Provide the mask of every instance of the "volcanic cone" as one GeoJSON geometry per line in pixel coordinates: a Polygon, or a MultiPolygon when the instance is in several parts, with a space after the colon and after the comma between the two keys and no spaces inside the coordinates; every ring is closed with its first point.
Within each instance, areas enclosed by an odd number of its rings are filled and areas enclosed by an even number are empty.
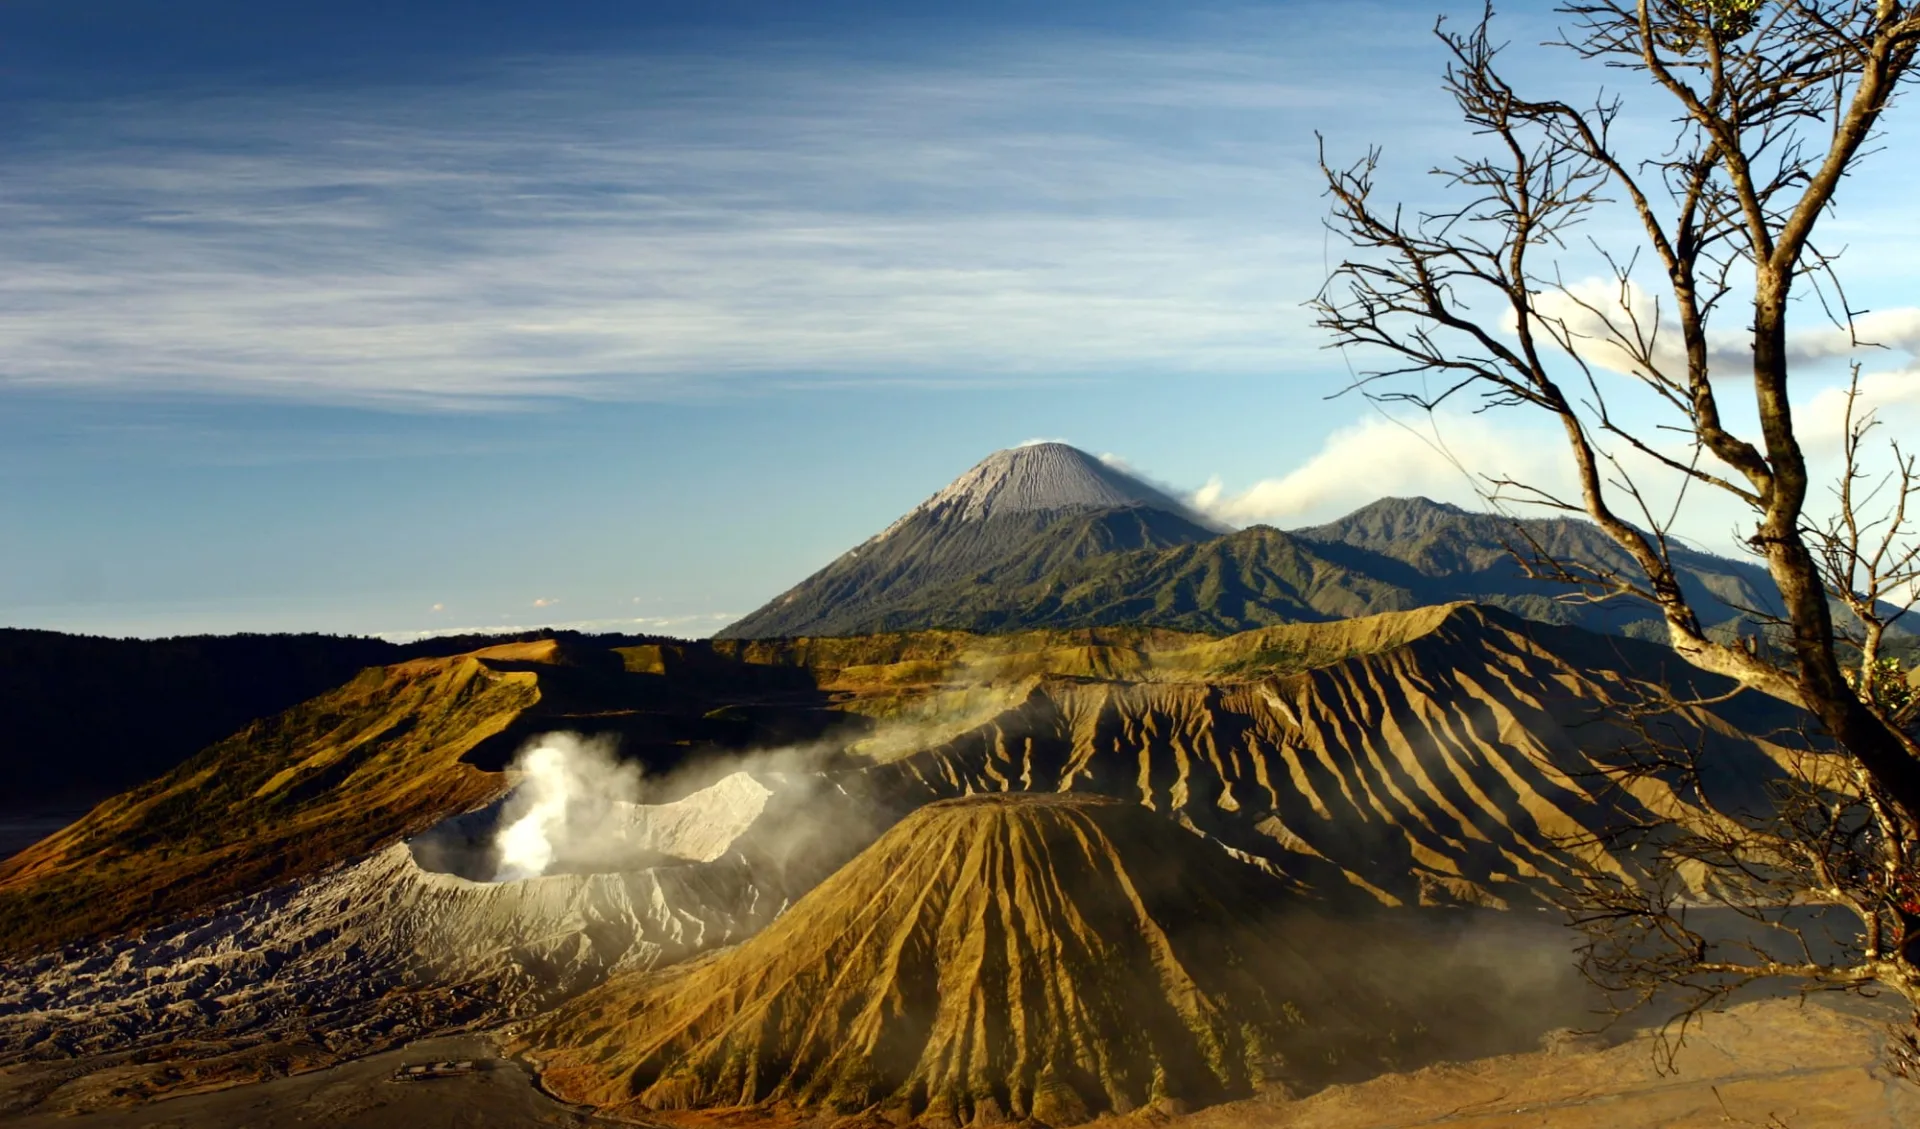
{"type": "Polygon", "coordinates": [[[632,1116],[717,1107],[756,1107],[771,1115],[867,1114],[897,1125],[951,1126],[1021,1119],[1061,1126],[1152,1105],[1170,1109],[1245,1096],[1265,1082],[1314,1085],[1346,1067],[1380,1062],[1390,1017],[1352,987],[1331,929],[1268,877],[1145,808],[1091,797],[1016,793],[938,802],[913,813],[749,942],[673,973],[619,977],[573,1002],[525,1038],[549,1086],[561,1096],[632,1116]]]}

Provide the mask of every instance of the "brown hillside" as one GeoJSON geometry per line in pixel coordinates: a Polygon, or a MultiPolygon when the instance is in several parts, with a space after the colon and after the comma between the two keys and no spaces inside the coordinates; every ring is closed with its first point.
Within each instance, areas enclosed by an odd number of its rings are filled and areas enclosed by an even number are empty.
{"type": "MultiPolygon", "coordinates": [[[[1707,698],[1727,689],[1651,644],[1536,624],[1470,604],[1333,624],[1271,629],[1171,651],[1145,654],[1123,677],[1037,675],[1012,707],[866,773],[877,795],[899,797],[1007,791],[1090,792],[1123,798],[1168,815],[1324,894],[1358,890],[1388,904],[1528,904],[1567,871],[1567,841],[1628,814],[1683,813],[1683,800],[1657,778],[1643,779],[1628,796],[1611,790],[1596,770],[1632,756],[1642,734],[1622,722],[1621,704],[1637,701],[1641,684],[1660,681],[1707,698]]],[[[1725,809],[1762,805],[1764,783],[1783,774],[1799,715],[1750,694],[1718,707],[1689,709],[1659,720],[1669,736],[1703,748],[1722,785],[1710,799],[1725,809]]]]}
{"type": "Polygon", "coordinates": [[[619,977],[572,1002],[524,1038],[554,1093],[625,1116],[655,1117],[705,1107],[756,1107],[765,1115],[874,1113],[893,1124],[952,1125],[1026,1118],[1061,1126],[1106,1113],[1223,1100],[1275,1079],[1309,1086],[1343,1071],[1378,1067],[1387,1044],[1384,1012],[1341,971],[1350,950],[1271,911],[1284,892],[1277,883],[1140,807],[1090,797],[986,796],[932,804],[913,813],[752,940],[678,973],[619,977]]]}
{"type": "MultiPolygon", "coordinates": [[[[1221,639],[1146,629],[1051,631],[990,638],[951,633],[571,651],[547,641],[375,669],[337,690],[223,740],[164,777],[103,803],[80,822],[0,865],[0,953],[151,926],[361,855],[498,796],[508,784],[498,771],[524,739],[557,728],[619,736],[624,753],[661,769],[733,748],[807,744],[829,731],[881,765],[836,780],[895,814],[940,796],[999,790],[1088,791],[1143,803],[1322,893],[1356,889],[1387,903],[1524,903],[1562,870],[1565,836],[1618,815],[1620,797],[1600,796],[1594,770],[1636,740],[1617,720],[1637,681],[1663,679],[1710,696],[1724,689],[1652,645],[1535,624],[1466,604],[1333,623],[1271,628],[1221,639]]],[[[1749,696],[1668,719],[1680,737],[1704,741],[1724,764],[1730,801],[1750,798],[1786,757],[1765,735],[1792,728],[1798,718],[1749,696]]],[[[1666,809],[1679,801],[1651,779],[1627,803],[1666,809]]]]}
{"type": "Polygon", "coordinates": [[[506,778],[462,763],[461,756],[503,729],[540,699],[536,677],[528,672],[498,671],[473,656],[417,660],[367,671],[344,687],[239,732],[158,779],[108,800],[70,827],[0,865],[0,950],[30,948],[96,933],[121,931],[181,917],[204,905],[295,877],[371,850],[501,794],[506,778]]]}
{"type": "Polygon", "coordinates": [[[815,704],[819,695],[783,676],[767,687],[741,686],[726,673],[677,678],[628,672],[616,652],[539,640],[368,669],[350,683],[215,743],[168,774],[103,802],[76,823],[0,864],[0,953],[32,951],[76,940],[158,926],[357,858],[501,797],[511,784],[503,769],[527,739],[554,730],[617,738],[624,754],[654,768],[676,766],[693,750],[810,739],[844,718],[815,704]],[[751,716],[735,717],[714,707],[744,701],[763,702],[751,716]]]}

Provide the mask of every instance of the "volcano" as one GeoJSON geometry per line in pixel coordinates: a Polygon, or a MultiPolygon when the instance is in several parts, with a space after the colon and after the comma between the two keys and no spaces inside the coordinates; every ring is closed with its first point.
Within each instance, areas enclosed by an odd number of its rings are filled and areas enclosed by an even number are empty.
{"type": "Polygon", "coordinates": [[[1107,1114],[1215,1102],[1271,1084],[1310,1086],[1359,1063],[1377,1068],[1398,1033],[1389,1009],[1343,970],[1354,950],[1268,876],[1140,806],[1084,795],[979,795],[934,803],[912,814],[750,941],[676,974],[619,976],[562,1008],[523,1037],[550,1088],[566,1099],[649,1120],[692,1109],[752,1107],[767,1115],[870,1114],[892,1124],[960,1125],[1024,1119],[1064,1126],[1107,1114]]]}
{"type": "Polygon", "coordinates": [[[1493,1033],[1556,1027],[1512,1022],[1538,993],[1467,978],[1415,924],[1506,905],[1531,922],[1569,866],[1563,845],[1614,825],[1682,814],[1697,792],[1649,773],[1627,790],[1594,790],[1598,770],[1630,754],[1635,734],[1617,721],[1641,681],[1657,681],[1699,703],[1667,718],[1672,736],[1712,760],[1707,793],[1728,812],[1756,804],[1803,751],[1754,735],[1799,733],[1799,714],[1741,696],[1651,644],[1530,623],[1491,609],[1462,604],[1337,623],[1286,625],[1224,638],[1145,628],[617,646],[519,644],[369,671],[350,685],[235,735],[167,777],[111,801],[0,873],[0,1012],[0,1068],[44,1060],[46,1085],[92,1070],[122,1093],[148,1096],[253,1077],[278,1060],[323,1065],[430,1032],[566,1009],[530,1043],[568,1094],[630,1110],[770,1102],[833,1109],[856,1100],[927,1123],[1026,1113],[1037,1121],[1243,1094],[1277,1078],[1290,1089],[1411,1059],[1402,1017],[1480,1017],[1493,1033]],[[501,881],[495,832],[512,805],[511,749],[552,730],[617,737],[664,779],[643,804],[612,804],[611,837],[527,877],[501,881]],[[774,749],[790,732],[813,753],[741,761],[717,747],[774,749]],[[1449,994],[1422,1002],[1407,995],[1421,984],[1449,994]]]}
{"type": "MultiPolygon", "coordinates": [[[[1042,443],[996,452],[869,540],[718,634],[721,639],[838,636],[937,629],[985,632],[1140,625],[1225,634],[1285,624],[1323,622],[1471,599],[1538,621],[1665,641],[1664,619],[1652,605],[1637,600],[1569,601],[1569,586],[1531,576],[1514,556],[1515,548],[1539,550],[1576,568],[1633,574],[1636,565],[1591,523],[1562,517],[1518,520],[1416,498],[1384,498],[1329,524],[1287,531],[1259,525],[1232,532],[1143,480],[1063,443],[1042,443]]],[[[1673,556],[1684,588],[1710,631],[1721,636],[1751,634],[1762,616],[1778,613],[1778,596],[1763,568],[1676,546],[1673,556]]]]}
{"type": "Polygon", "coordinates": [[[1157,488],[1064,443],[1038,443],[996,452],[864,543],[720,633],[725,638],[855,634],[954,625],[954,608],[971,586],[990,591],[1031,583],[1087,558],[1128,551],[1165,549],[1216,539],[1224,530],[1157,488]]]}
{"type": "MultiPolygon", "coordinates": [[[[897,522],[894,530],[924,515],[978,522],[1027,513],[1061,514],[1078,510],[1098,510],[1140,507],[1201,521],[1193,511],[1158,489],[1097,458],[1064,443],[1043,442],[995,452],[897,522]]],[[[893,529],[879,535],[884,539],[893,529]]]]}

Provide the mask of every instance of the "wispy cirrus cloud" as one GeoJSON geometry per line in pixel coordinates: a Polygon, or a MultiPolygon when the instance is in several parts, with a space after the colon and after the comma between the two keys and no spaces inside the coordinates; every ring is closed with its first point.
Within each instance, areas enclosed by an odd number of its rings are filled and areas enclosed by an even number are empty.
{"type": "Polygon", "coordinates": [[[1321,234],[1299,214],[1319,207],[1309,159],[1313,123],[1392,103],[1391,67],[1340,86],[1272,25],[1237,42],[1004,44],[961,60],[884,63],[776,52],[764,58],[527,60],[468,85],[225,96],[56,108],[0,177],[0,384],[203,391],[353,402],[455,405],[551,396],[675,397],[723,392],[745,381],[1019,380],[1125,371],[1260,372],[1317,346],[1297,305],[1318,284],[1321,234]]]}
{"type": "MultiPolygon", "coordinates": [[[[1847,328],[1803,316],[1787,338],[1797,432],[1818,456],[1835,453],[1847,423],[1848,364],[1860,365],[1860,379],[1853,413],[1856,424],[1870,415],[1896,434],[1909,432],[1920,423],[1920,307],[1898,307],[1859,314],[1847,328]]],[[[1687,366],[1681,332],[1668,306],[1636,284],[1591,277],[1539,296],[1536,309],[1555,337],[1564,336],[1588,363],[1614,373],[1643,378],[1636,348],[1623,347],[1621,342],[1649,342],[1654,369],[1669,381],[1683,381],[1687,366]]],[[[1708,334],[1708,364],[1724,411],[1734,415],[1734,432],[1747,431],[1758,446],[1758,429],[1740,423],[1750,409],[1753,354],[1749,332],[1739,329],[1721,329],[1708,334]]],[[[1518,321],[1508,312],[1501,325],[1511,335],[1518,321]]],[[[1654,405],[1670,412],[1667,422],[1685,424],[1669,405],[1654,405]]],[[[1683,444],[1669,453],[1685,459],[1683,444]]],[[[1610,398],[1622,390],[1619,385],[1607,388],[1610,398]]]]}

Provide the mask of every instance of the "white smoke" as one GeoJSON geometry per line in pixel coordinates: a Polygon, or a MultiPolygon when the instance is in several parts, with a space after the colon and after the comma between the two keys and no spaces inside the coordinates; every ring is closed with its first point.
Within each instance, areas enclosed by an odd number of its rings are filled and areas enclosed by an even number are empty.
{"type": "Polygon", "coordinates": [[[1421,496],[1478,510],[1486,508],[1487,475],[1505,477],[1562,491],[1571,488],[1563,439],[1520,412],[1500,419],[1482,415],[1443,412],[1402,421],[1372,414],[1329,434],[1319,451],[1288,473],[1231,492],[1217,477],[1187,498],[1192,506],[1216,520],[1236,526],[1265,522],[1293,524],[1329,520],[1385,496],[1421,496]]]}
{"type": "Polygon", "coordinates": [[[618,839],[625,806],[638,802],[641,788],[641,768],[617,760],[610,740],[588,740],[574,733],[551,733],[533,740],[515,759],[508,771],[520,778],[503,812],[493,841],[497,861],[494,881],[510,881],[539,876],[555,868],[599,855],[609,839],[618,839]]]}
{"type": "MultiPolygon", "coordinates": [[[[514,785],[491,827],[456,847],[443,847],[427,836],[416,850],[416,859],[440,850],[467,852],[471,862],[443,858],[430,868],[504,883],[549,875],[630,872],[658,865],[710,860],[710,852],[686,853],[684,826],[662,839],[660,819],[681,819],[681,814],[665,810],[678,801],[741,774],[752,778],[752,786],[732,785],[717,803],[758,802],[755,795],[776,797],[764,816],[751,818],[753,849],[763,860],[828,859],[842,861],[877,836],[893,817],[886,811],[867,811],[855,797],[860,786],[835,774],[886,761],[942,742],[1012,706],[1013,698],[996,690],[946,695],[863,733],[846,732],[809,742],[745,750],[699,749],[667,771],[652,773],[617,756],[617,739],[559,732],[540,735],[524,745],[507,768],[514,785]]],[[[956,669],[983,676],[993,662],[984,656],[978,663],[957,660],[956,669]]],[[[714,814],[730,820],[728,811],[716,807],[714,814]]]]}

